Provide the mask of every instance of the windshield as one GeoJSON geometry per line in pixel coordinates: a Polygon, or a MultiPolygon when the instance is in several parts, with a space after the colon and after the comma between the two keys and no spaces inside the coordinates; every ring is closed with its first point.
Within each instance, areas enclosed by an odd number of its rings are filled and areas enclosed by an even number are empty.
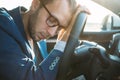
{"type": "MultiPolygon", "coordinates": [[[[91,14],[92,15],[88,15],[88,17],[86,25],[84,31],[98,31],[109,30],[112,28],[108,29],[110,28],[105,28],[104,25],[106,26],[106,24],[111,25],[112,21],[111,23],[111,19],[108,18],[112,15],[117,16],[117,15],[113,13],[113,12],[98,4],[90,0],[77,0],[78,4],[82,3],[83,5],[84,7],[84,5],[90,10],[91,14]]],[[[11,0],[10,3],[11,4],[8,4],[9,0],[0,0],[0,7],[4,7],[8,9],[9,10],[15,7],[19,6],[23,6],[27,8],[28,9],[30,4],[32,0],[18,0],[20,1],[16,0],[11,0]]],[[[114,22],[115,28],[117,24],[117,27],[120,27],[120,24],[117,22],[120,21],[120,19],[117,17],[115,17],[114,22]]],[[[108,27],[110,27],[109,25],[108,27]]]]}
{"type": "MultiPolygon", "coordinates": [[[[115,14],[111,11],[103,6],[99,4],[98,4],[95,2],[91,0],[78,0],[78,3],[82,3],[83,5],[84,7],[84,5],[87,6],[88,10],[89,9],[91,13],[91,15],[88,15],[88,17],[86,25],[84,31],[98,31],[96,32],[101,31],[105,31],[103,30],[107,31],[106,30],[108,31],[114,29],[120,29],[120,22],[119,24],[120,20],[119,16],[115,14]]],[[[104,0],[100,0],[102,1],[104,0]]]]}

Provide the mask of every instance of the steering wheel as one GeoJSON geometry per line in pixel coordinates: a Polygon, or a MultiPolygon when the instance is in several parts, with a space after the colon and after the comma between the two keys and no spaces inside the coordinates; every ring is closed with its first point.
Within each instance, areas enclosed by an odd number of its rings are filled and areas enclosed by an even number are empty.
{"type": "MultiPolygon", "coordinates": [[[[86,68],[87,69],[87,73],[85,72],[82,73],[84,74],[86,79],[89,80],[120,80],[120,57],[116,56],[117,55],[112,55],[108,53],[106,53],[106,52],[102,46],[100,48],[99,46],[101,45],[95,45],[95,47],[90,47],[89,49],[85,50],[81,50],[85,52],[81,52],[81,53],[86,54],[86,53],[93,56],[92,60],[90,60],[90,64],[88,64],[88,69],[86,68]]],[[[57,79],[58,80],[68,80],[68,78],[67,78],[69,74],[68,74],[70,66],[72,66],[69,64],[71,64],[70,62],[72,58],[72,54],[74,53],[76,46],[76,44],[78,44],[79,37],[81,34],[84,28],[85,23],[87,19],[87,14],[85,13],[80,13],[77,18],[73,28],[71,32],[67,43],[65,49],[63,56],[61,59],[61,60],[58,72],[57,79]]],[[[86,65],[87,64],[83,64],[82,67],[84,66],[85,67],[86,65]]],[[[80,65],[79,68],[81,65],[80,63],[80,65]]],[[[88,48],[88,46],[86,47],[88,48]]]]}
{"type": "Polygon", "coordinates": [[[71,57],[74,52],[75,47],[78,42],[79,38],[79,37],[81,34],[84,28],[87,18],[87,14],[83,12],[82,12],[78,14],[76,21],[74,24],[73,28],[72,29],[69,37],[65,48],[63,56],[62,55],[61,59],[58,72],[57,79],[58,80],[67,80],[67,79],[66,75],[68,71],[68,67],[70,66],[70,61],[71,57]]]}

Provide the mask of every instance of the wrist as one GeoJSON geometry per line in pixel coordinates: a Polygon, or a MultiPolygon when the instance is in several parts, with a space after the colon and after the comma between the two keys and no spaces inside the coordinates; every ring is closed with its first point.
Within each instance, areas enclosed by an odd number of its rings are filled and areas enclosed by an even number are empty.
{"type": "Polygon", "coordinates": [[[65,46],[66,46],[66,42],[64,41],[60,41],[58,40],[55,45],[54,48],[54,49],[58,50],[62,52],[64,52],[65,46]]]}

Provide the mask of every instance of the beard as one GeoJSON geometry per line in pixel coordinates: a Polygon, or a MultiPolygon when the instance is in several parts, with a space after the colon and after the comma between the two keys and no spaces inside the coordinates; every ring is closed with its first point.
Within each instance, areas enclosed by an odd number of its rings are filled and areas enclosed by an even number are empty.
{"type": "Polygon", "coordinates": [[[28,23],[28,30],[29,36],[34,40],[32,41],[36,41],[36,42],[40,40],[37,39],[36,38],[37,32],[36,34],[37,26],[36,26],[38,19],[39,21],[40,16],[39,18],[40,9],[38,8],[35,12],[30,15],[28,23]]]}
{"type": "Polygon", "coordinates": [[[29,35],[33,40],[34,41],[36,42],[35,36],[35,32],[33,24],[34,23],[30,21],[32,21],[31,18],[30,18],[28,22],[28,33],[29,35]]]}

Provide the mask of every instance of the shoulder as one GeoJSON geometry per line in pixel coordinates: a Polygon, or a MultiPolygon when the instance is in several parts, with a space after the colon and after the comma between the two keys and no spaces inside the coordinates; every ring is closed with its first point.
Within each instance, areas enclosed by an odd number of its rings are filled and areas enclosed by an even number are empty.
{"type": "MultiPolygon", "coordinates": [[[[5,32],[3,34],[0,34],[0,37],[2,35],[2,38],[4,37],[4,38],[9,38],[7,40],[9,40],[11,38],[18,41],[22,41],[23,43],[24,39],[21,34],[19,29],[18,29],[18,26],[16,24],[11,15],[9,14],[9,11],[7,11],[6,9],[3,8],[0,8],[0,33],[5,32]],[[3,36],[4,35],[4,36],[3,36]]],[[[5,40],[6,41],[6,40],[5,40]]],[[[8,42],[9,42],[9,41],[8,42]]]]}
{"type": "Polygon", "coordinates": [[[10,12],[3,8],[0,8],[0,29],[4,30],[6,32],[11,33],[15,33],[13,32],[17,30],[17,29],[16,25],[12,17],[9,13],[10,12]]]}
{"type": "MultiPolygon", "coordinates": [[[[7,23],[9,22],[10,24],[12,20],[13,21],[12,17],[9,15],[8,11],[4,8],[0,8],[0,24],[2,25],[4,23],[9,24],[7,23]]],[[[4,25],[5,25],[6,24],[4,24],[4,25]]]]}

